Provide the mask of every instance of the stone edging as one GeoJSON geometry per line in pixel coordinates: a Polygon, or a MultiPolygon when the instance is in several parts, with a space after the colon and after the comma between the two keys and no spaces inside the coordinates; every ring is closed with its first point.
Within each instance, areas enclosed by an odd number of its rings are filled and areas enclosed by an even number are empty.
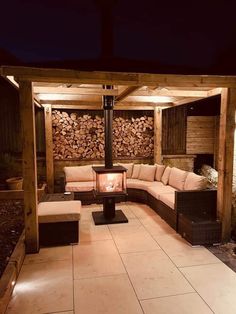
{"type": "Polygon", "coordinates": [[[0,279],[0,314],[5,313],[12,294],[16,280],[18,276],[25,257],[25,242],[24,244],[25,238],[24,231],[23,231],[14,250],[4,271],[0,279]]]}

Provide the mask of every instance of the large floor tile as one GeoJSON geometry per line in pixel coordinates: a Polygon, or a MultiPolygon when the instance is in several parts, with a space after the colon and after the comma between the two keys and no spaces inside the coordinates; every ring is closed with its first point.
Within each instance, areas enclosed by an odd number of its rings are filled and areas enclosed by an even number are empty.
{"type": "Polygon", "coordinates": [[[138,219],[130,219],[128,223],[120,224],[112,224],[108,225],[108,226],[113,237],[122,236],[126,236],[141,232],[142,231],[146,231],[138,219]]]}
{"type": "Polygon", "coordinates": [[[144,218],[148,216],[152,216],[157,215],[154,210],[153,210],[148,206],[144,204],[136,203],[132,203],[128,205],[129,208],[137,218],[144,218]]]}
{"type": "Polygon", "coordinates": [[[93,211],[101,211],[102,209],[102,205],[100,204],[93,204],[89,205],[83,205],[81,208],[81,214],[80,221],[93,221],[92,214],[93,211]]]}
{"type": "Polygon", "coordinates": [[[172,234],[176,234],[176,231],[172,228],[162,219],[157,215],[153,216],[149,216],[144,218],[140,218],[140,222],[144,225],[145,229],[152,235],[159,235],[172,234]]]}
{"type": "Polygon", "coordinates": [[[39,263],[34,263],[26,265],[23,265],[15,287],[12,299],[8,307],[7,314],[18,314],[20,313],[29,314],[47,313],[73,310],[73,289],[72,266],[71,261],[59,261],[55,262],[39,263]]]}
{"type": "Polygon", "coordinates": [[[136,218],[136,217],[129,207],[123,203],[120,203],[116,204],[116,210],[122,210],[123,212],[127,218],[128,219],[132,219],[136,218]]]}
{"type": "Polygon", "coordinates": [[[86,220],[80,222],[80,242],[89,241],[94,241],[103,240],[112,239],[111,233],[106,225],[97,225],[97,226],[91,221],[86,221],[86,220]]]}
{"type": "Polygon", "coordinates": [[[103,240],[105,241],[85,242],[81,242],[79,245],[73,246],[74,270],[74,279],[87,278],[108,275],[118,274],[125,273],[125,270],[113,240],[103,240]]]}
{"type": "Polygon", "coordinates": [[[158,249],[160,249],[159,245],[157,243],[151,236],[144,228],[138,228],[138,231],[132,233],[120,235],[116,235],[114,236],[114,240],[120,253],[139,252],[150,251],[158,249]]]}
{"type": "Polygon", "coordinates": [[[236,273],[222,263],[206,265],[181,268],[182,273],[184,274],[194,288],[199,294],[206,302],[210,306],[214,313],[221,314],[236,314],[236,273]]]}
{"type": "Polygon", "coordinates": [[[155,298],[156,297],[173,295],[186,293],[193,292],[193,289],[184,277],[175,266],[162,250],[157,250],[151,252],[135,253],[121,254],[122,258],[129,275],[132,283],[135,289],[139,299],[155,298]]]}
{"type": "Polygon", "coordinates": [[[25,257],[24,264],[38,263],[45,262],[56,261],[67,260],[71,260],[72,262],[72,246],[66,245],[68,246],[55,247],[45,248],[41,248],[38,254],[27,254],[25,257]]]}
{"type": "Polygon", "coordinates": [[[158,298],[141,301],[142,306],[145,314],[191,314],[211,314],[213,313],[210,309],[197,293],[190,293],[181,295],[165,297],[158,298]]]}
{"type": "Polygon", "coordinates": [[[211,253],[207,249],[203,247],[193,247],[178,234],[174,234],[170,235],[162,236],[153,235],[157,242],[177,266],[178,267],[191,266],[196,265],[216,263],[221,263],[221,261],[211,253]]]}
{"type": "Polygon", "coordinates": [[[123,275],[110,276],[106,277],[94,278],[89,279],[75,280],[74,282],[75,292],[74,290],[75,310],[75,314],[139,314],[143,313],[127,275],[123,273],[123,275]]]}

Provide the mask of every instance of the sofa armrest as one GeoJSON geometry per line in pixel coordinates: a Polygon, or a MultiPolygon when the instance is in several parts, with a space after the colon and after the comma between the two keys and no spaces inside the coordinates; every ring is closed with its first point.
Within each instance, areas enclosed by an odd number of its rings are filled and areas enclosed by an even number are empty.
{"type": "Polygon", "coordinates": [[[209,214],[215,216],[216,214],[216,208],[217,190],[215,189],[207,189],[205,190],[197,190],[179,191],[175,191],[175,207],[176,211],[183,213],[186,212],[199,212],[209,214]]]}

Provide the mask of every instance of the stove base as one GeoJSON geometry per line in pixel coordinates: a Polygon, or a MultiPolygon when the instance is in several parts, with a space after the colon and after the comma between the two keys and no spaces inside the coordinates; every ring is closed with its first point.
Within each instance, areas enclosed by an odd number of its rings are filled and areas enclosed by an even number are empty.
{"type": "Polygon", "coordinates": [[[110,219],[105,218],[104,216],[104,212],[102,211],[96,212],[92,212],[92,214],[95,225],[100,225],[113,224],[124,223],[128,223],[128,219],[127,218],[122,211],[123,210],[116,210],[115,213],[115,217],[110,219]]]}

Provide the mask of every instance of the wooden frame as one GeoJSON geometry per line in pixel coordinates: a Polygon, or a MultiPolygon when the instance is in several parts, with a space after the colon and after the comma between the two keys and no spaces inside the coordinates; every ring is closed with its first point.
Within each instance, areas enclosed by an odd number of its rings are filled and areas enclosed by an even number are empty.
{"type": "MultiPolygon", "coordinates": [[[[24,177],[26,190],[25,192],[26,226],[27,230],[26,235],[26,243],[28,243],[28,252],[37,251],[38,245],[37,216],[36,174],[35,151],[35,139],[34,122],[32,104],[32,82],[59,83],[74,84],[100,84],[129,86],[133,89],[126,88],[126,92],[141,93],[135,89],[142,86],[150,86],[151,90],[155,86],[154,92],[158,94],[158,89],[162,87],[169,87],[177,90],[181,88],[195,90],[208,89],[207,95],[210,96],[222,93],[220,127],[219,150],[219,181],[217,197],[218,210],[222,220],[222,238],[224,242],[230,239],[231,212],[232,177],[233,163],[233,148],[236,93],[236,76],[192,75],[184,75],[137,73],[103,72],[94,71],[90,72],[74,70],[34,68],[27,67],[1,66],[0,73],[3,77],[12,76],[20,81],[19,88],[21,99],[21,115],[23,123],[24,139],[24,177]],[[26,121],[30,123],[30,127],[26,127],[26,121]]],[[[181,92],[188,98],[176,100],[175,104],[179,105],[184,103],[193,101],[195,96],[200,96],[206,93],[187,93],[181,92]]],[[[157,153],[156,161],[159,161],[159,153],[157,153]]],[[[69,101],[66,105],[73,105],[69,101]]],[[[81,105],[79,101],[76,105],[81,105]]],[[[179,92],[175,94],[182,95],[179,92]]],[[[142,106],[141,102],[138,106],[142,106]]]]}

